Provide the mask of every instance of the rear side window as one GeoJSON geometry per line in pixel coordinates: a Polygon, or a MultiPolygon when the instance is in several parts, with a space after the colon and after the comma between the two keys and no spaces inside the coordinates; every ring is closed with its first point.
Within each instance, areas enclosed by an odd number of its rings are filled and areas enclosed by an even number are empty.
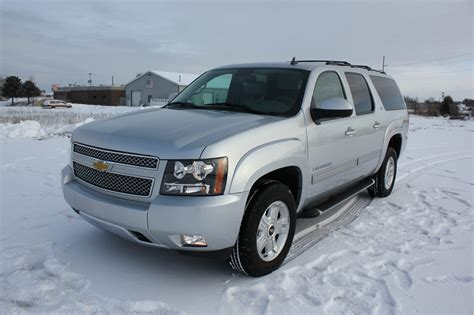
{"type": "Polygon", "coordinates": [[[345,73],[345,76],[349,84],[349,85],[354,103],[355,110],[357,115],[361,115],[368,114],[374,111],[374,107],[372,97],[367,83],[365,79],[361,74],[355,73],[345,73]]]}
{"type": "Polygon", "coordinates": [[[323,72],[318,78],[314,89],[312,101],[312,106],[318,108],[320,107],[320,103],[325,100],[333,98],[345,98],[344,91],[339,77],[336,72],[323,72]]]}
{"type": "Polygon", "coordinates": [[[376,90],[379,95],[384,107],[388,111],[397,110],[401,110],[406,108],[404,101],[399,89],[394,80],[389,78],[377,76],[370,76],[371,79],[374,85],[376,90]]]}

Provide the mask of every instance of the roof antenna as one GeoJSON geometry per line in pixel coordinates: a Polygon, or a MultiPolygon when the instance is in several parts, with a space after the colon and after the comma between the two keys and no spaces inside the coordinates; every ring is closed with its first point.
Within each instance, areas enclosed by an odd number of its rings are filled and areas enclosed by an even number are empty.
{"type": "Polygon", "coordinates": [[[293,57],[290,63],[292,65],[296,65],[297,63],[296,59],[294,58],[296,57],[293,57]]]}

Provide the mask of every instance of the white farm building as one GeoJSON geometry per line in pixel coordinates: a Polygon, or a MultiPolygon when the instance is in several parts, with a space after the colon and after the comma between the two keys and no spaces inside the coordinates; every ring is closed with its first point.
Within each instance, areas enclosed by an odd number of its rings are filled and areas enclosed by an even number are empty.
{"type": "Polygon", "coordinates": [[[198,75],[193,74],[169,72],[163,71],[151,70],[144,73],[137,75],[136,78],[125,85],[125,91],[126,105],[131,106],[148,106],[154,101],[166,101],[171,93],[179,92],[197,78],[198,75]]]}

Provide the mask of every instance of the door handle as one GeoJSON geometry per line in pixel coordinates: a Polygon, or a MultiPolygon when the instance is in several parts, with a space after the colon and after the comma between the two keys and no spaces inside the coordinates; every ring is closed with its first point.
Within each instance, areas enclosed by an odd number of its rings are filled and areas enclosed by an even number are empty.
{"type": "Polygon", "coordinates": [[[381,123],[380,123],[376,121],[373,126],[374,129],[377,129],[381,127],[381,123]]]}
{"type": "Polygon", "coordinates": [[[350,127],[349,126],[345,132],[345,135],[347,136],[351,136],[357,131],[355,130],[350,127]]]}

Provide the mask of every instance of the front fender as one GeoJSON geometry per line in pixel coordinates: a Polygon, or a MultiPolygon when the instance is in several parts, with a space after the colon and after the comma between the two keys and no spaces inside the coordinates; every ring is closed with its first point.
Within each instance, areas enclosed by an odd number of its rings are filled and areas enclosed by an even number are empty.
{"type": "Polygon", "coordinates": [[[303,184],[307,182],[307,164],[306,149],[304,144],[301,140],[294,138],[284,139],[268,143],[257,147],[244,154],[236,166],[230,189],[230,193],[249,191],[254,183],[263,176],[273,171],[281,168],[295,166],[299,168],[302,178],[302,196],[305,196],[306,185],[303,184]]]}

